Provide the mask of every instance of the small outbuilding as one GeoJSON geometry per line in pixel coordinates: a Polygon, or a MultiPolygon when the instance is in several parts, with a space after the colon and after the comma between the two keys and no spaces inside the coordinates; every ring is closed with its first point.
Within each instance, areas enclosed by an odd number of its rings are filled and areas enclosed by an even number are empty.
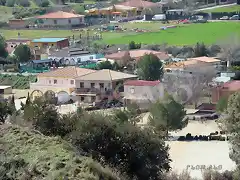
{"type": "Polygon", "coordinates": [[[0,86],[0,93],[1,95],[12,94],[12,87],[10,86],[0,86]]]}

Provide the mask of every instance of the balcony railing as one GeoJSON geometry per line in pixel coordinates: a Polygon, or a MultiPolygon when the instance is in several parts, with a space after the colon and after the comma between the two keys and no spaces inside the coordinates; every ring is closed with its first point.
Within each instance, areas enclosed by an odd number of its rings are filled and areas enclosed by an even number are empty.
{"type": "Polygon", "coordinates": [[[112,91],[110,90],[105,91],[105,89],[101,88],[103,89],[91,88],[76,88],[75,90],[76,94],[89,94],[104,95],[112,95],[112,91]]]}

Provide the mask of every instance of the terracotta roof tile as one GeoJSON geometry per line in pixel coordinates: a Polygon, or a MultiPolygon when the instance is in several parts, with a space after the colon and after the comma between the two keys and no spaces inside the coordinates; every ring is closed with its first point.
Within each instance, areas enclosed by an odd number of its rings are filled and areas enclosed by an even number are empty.
{"type": "Polygon", "coordinates": [[[92,73],[87,74],[76,78],[74,79],[79,80],[83,80],[83,81],[87,80],[92,81],[90,80],[107,81],[111,81],[124,79],[135,78],[138,76],[130,74],[120,72],[107,69],[101,69],[103,70],[96,71],[92,73]]]}
{"type": "Polygon", "coordinates": [[[193,60],[189,60],[173,63],[169,64],[164,67],[166,68],[183,68],[195,65],[203,65],[207,63],[200,61],[192,59],[193,60]]]}
{"type": "Polygon", "coordinates": [[[83,17],[84,15],[75,14],[61,11],[57,11],[57,12],[50,13],[36,17],[39,19],[65,19],[72,18],[83,17]]]}
{"type": "Polygon", "coordinates": [[[118,4],[120,5],[129,6],[139,8],[145,8],[154,7],[158,5],[160,5],[160,4],[147,1],[139,0],[131,0],[118,4]]]}
{"type": "Polygon", "coordinates": [[[152,81],[138,80],[129,80],[125,82],[124,85],[131,86],[155,86],[159,84],[161,82],[159,81],[152,81]]]}
{"type": "Polygon", "coordinates": [[[212,57],[201,56],[203,57],[189,58],[189,60],[196,60],[208,63],[215,62],[220,62],[220,60],[212,57]]]}
{"type": "Polygon", "coordinates": [[[160,52],[151,50],[131,50],[129,51],[121,51],[116,53],[110,54],[105,56],[105,58],[116,60],[121,60],[127,52],[129,52],[130,57],[134,59],[138,60],[143,56],[146,54],[153,54],[159,57],[159,59],[164,60],[169,58],[169,55],[164,52],[160,52]]]}
{"type": "Polygon", "coordinates": [[[38,77],[63,77],[74,78],[85,75],[91,73],[96,72],[93,70],[82,68],[75,67],[71,66],[68,66],[70,67],[61,68],[48,72],[38,74],[38,77]]]}

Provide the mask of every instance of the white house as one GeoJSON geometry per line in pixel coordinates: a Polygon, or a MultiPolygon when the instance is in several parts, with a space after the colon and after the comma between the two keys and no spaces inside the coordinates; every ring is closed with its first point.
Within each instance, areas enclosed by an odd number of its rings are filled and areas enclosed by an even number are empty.
{"type": "Polygon", "coordinates": [[[50,60],[61,61],[62,64],[71,65],[81,64],[82,63],[91,60],[97,59],[97,54],[93,54],[87,51],[83,51],[82,49],[76,48],[68,48],[68,47],[60,50],[49,52],[48,59],[50,60]]]}
{"type": "Polygon", "coordinates": [[[48,72],[37,74],[37,82],[35,83],[30,83],[30,89],[32,92],[32,96],[37,96],[46,94],[46,92],[51,92],[57,95],[60,102],[62,98],[63,99],[69,99],[70,95],[75,91],[76,84],[75,86],[75,79],[76,77],[85,75],[89,73],[96,72],[93,70],[75,67],[67,66],[69,67],[61,68],[48,72]]]}
{"type": "Polygon", "coordinates": [[[57,12],[50,13],[39,16],[37,18],[42,24],[44,26],[76,26],[83,25],[84,23],[84,15],[75,14],[61,11],[57,11],[57,12]]]}
{"type": "Polygon", "coordinates": [[[149,107],[150,104],[155,102],[159,99],[163,98],[164,96],[164,88],[163,84],[159,81],[154,81],[134,80],[129,80],[124,83],[124,97],[126,104],[130,103],[134,103],[138,104],[140,108],[144,109],[149,107]]]}

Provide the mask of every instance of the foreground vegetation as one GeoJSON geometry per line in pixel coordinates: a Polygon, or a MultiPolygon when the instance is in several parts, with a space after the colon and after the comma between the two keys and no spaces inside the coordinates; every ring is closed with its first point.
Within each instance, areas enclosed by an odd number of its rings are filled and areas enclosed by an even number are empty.
{"type": "Polygon", "coordinates": [[[13,89],[29,89],[30,87],[30,83],[32,83],[36,81],[36,76],[31,75],[27,76],[19,75],[14,75],[0,74],[0,84],[3,85],[7,85],[12,86],[13,89]]]}
{"type": "Polygon", "coordinates": [[[26,128],[21,128],[16,126],[2,125],[0,127],[0,148],[1,152],[0,167],[0,179],[12,179],[16,180],[25,179],[47,179],[51,180],[68,178],[71,179],[88,179],[97,180],[102,178],[112,180],[123,179],[110,168],[104,167],[89,157],[77,155],[73,147],[69,144],[60,138],[54,137],[49,137],[42,135],[36,131],[32,131],[26,128]]]}

